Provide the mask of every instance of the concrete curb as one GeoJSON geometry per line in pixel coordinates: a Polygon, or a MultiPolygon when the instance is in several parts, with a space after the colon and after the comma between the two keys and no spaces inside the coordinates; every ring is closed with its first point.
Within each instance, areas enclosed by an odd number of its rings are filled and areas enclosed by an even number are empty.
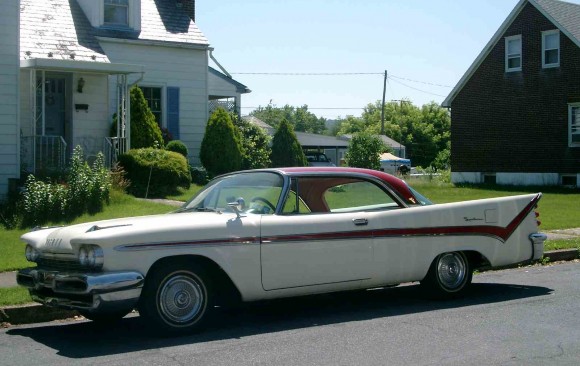
{"type": "MultiPolygon", "coordinates": [[[[28,324],[75,318],[79,316],[79,313],[75,311],[59,309],[34,303],[21,305],[5,307],[0,307],[0,327],[8,327],[12,325],[17,325],[28,324]]],[[[544,253],[544,257],[550,257],[550,262],[565,261],[571,261],[580,258],[580,251],[576,249],[565,249],[561,250],[549,251],[544,253]]],[[[510,266],[506,266],[499,268],[495,268],[495,270],[503,269],[518,268],[518,264],[510,266]]]]}

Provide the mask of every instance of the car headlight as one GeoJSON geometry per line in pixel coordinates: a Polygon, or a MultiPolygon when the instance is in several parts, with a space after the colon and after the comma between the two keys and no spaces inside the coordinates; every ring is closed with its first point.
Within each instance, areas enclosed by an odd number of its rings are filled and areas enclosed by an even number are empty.
{"type": "Polygon", "coordinates": [[[26,246],[25,253],[26,259],[31,262],[37,262],[38,259],[40,254],[38,250],[37,250],[29,244],[26,246]]]}
{"type": "Polygon", "coordinates": [[[103,267],[104,259],[103,252],[101,248],[95,245],[81,245],[78,252],[78,257],[79,263],[83,266],[89,267],[97,269],[103,267]]]}

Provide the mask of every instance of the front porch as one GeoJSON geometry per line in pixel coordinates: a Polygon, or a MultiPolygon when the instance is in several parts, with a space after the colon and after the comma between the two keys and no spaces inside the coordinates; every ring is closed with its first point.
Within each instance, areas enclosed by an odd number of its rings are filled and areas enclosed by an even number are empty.
{"type": "MultiPolygon", "coordinates": [[[[134,74],[143,74],[143,67],[138,65],[114,64],[110,63],[47,59],[29,59],[21,61],[20,73],[21,103],[20,143],[21,171],[35,173],[65,168],[75,146],[81,146],[86,158],[90,162],[100,152],[104,153],[106,165],[111,166],[118,155],[126,151],[130,146],[130,120],[129,75],[134,74]],[[117,131],[110,131],[114,113],[119,120],[117,131]]],[[[136,75],[134,83],[140,79],[136,75]]]]}

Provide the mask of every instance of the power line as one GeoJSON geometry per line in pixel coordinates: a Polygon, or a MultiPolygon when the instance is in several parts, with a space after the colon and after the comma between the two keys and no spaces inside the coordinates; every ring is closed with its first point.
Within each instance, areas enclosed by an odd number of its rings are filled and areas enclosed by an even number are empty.
{"type": "Polygon", "coordinates": [[[428,82],[420,81],[402,77],[397,76],[390,74],[389,76],[393,78],[407,81],[424,84],[427,85],[438,86],[440,87],[453,88],[453,86],[446,85],[428,82]]]}
{"type": "Polygon", "coordinates": [[[408,85],[390,77],[389,78],[389,79],[397,83],[406,87],[423,93],[441,97],[445,98],[446,97],[448,96],[444,95],[443,95],[426,91],[421,89],[416,88],[408,85]]]}

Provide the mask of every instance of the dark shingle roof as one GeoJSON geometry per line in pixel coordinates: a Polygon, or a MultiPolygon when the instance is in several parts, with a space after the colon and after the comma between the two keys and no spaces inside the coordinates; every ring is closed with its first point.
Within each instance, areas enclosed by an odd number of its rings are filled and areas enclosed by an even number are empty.
{"type": "Polygon", "coordinates": [[[209,44],[207,39],[183,8],[177,8],[175,0],[141,0],[141,31],[137,32],[129,28],[120,28],[102,27],[95,30],[95,35],[103,37],[144,40],[170,42],[190,44],[205,45],[209,44]]]}
{"type": "Polygon", "coordinates": [[[535,0],[536,4],[544,10],[544,12],[551,16],[555,22],[559,23],[559,25],[570,33],[575,38],[577,42],[580,41],[580,5],[567,2],[551,0],[535,0]]]}
{"type": "Polygon", "coordinates": [[[20,45],[21,59],[40,58],[50,58],[66,60],[71,60],[109,62],[107,57],[92,32],[93,28],[76,1],[62,0],[21,0],[20,11],[20,45]]]}

